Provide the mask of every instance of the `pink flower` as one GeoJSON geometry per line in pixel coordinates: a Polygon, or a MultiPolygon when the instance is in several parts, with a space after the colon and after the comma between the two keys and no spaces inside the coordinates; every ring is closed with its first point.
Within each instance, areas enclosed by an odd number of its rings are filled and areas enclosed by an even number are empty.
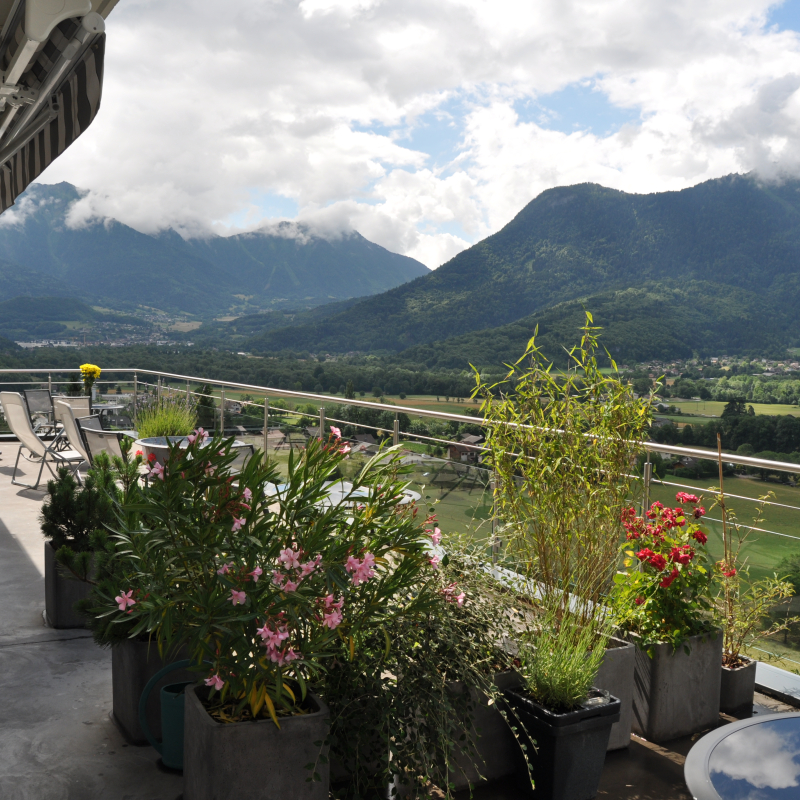
{"type": "Polygon", "coordinates": [[[456,583],[451,583],[441,592],[447,602],[456,602],[459,607],[463,607],[466,597],[465,593],[455,594],[458,591],[456,583]]]}
{"type": "Polygon", "coordinates": [[[289,569],[295,569],[300,568],[299,553],[294,549],[287,548],[280,552],[279,561],[282,563],[289,569]]]}
{"type": "Polygon", "coordinates": [[[367,581],[375,575],[374,567],[375,563],[374,555],[370,553],[365,553],[364,558],[360,560],[352,555],[348,557],[345,568],[350,574],[354,586],[357,586],[367,581]]]}
{"type": "Polygon", "coordinates": [[[351,450],[351,448],[349,444],[345,445],[339,449],[339,453],[344,454],[348,454],[351,450]]]}
{"type": "Polygon", "coordinates": [[[243,497],[246,502],[250,502],[252,498],[252,492],[250,488],[246,487],[243,492],[243,497]]]}
{"type": "Polygon", "coordinates": [[[438,556],[434,554],[434,555],[429,558],[429,562],[435,569],[439,567],[440,560],[438,556]]]}
{"type": "Polygon", "coordinates": [[[220,691],[224,685],[225,681],[218,675],[220,674],[217,674],[205,679],[204,683],[208,687],[213,687],[215,690],[220,691]]]}
{"type": "Polygon", "coordinates": [[[119,610],[124,611],[130,606],[136,605],[136,601],[132,599],[132,595],[134,590],[130,589],[127,593],[121,591],[119,596],[115,597],[115,601],[119,604],[119,610]]]}
{"type": "Polygon", "coordinates": [[[345,569],[350,573],[356,571],[360,565],[360,561],[356,556],[350,555],[347,560],[345,564],[345,569]]]}
{"type": "Polygon", "coordinates": [[[259,579],[263,572],[260,567],[256,567],[254,570],[248,573],[252,578],[255,583],[257,583],[259,579]]]}
{"type": "Polygon", "coordinates": [[[428,533],[434,545],[438,545],[440,543],[442,536],[441,530],[437,527],[435,527],[434,531],[428,533]]]}
{"type": "Polygon", "coordinates": [[[289,592],[295,592],[300,585],[300,581],[296,581],[287,580],[283,587],[283,591],[288,593],[289,592]]]}
{"type": "Polygon", "coordinates": [[[331,612],[323,615],[323,624],[332,630],[341,624],[343,617],[342,612],[338,610],[334,610],[331,612]]]}
{"type": "Polygon", "coordinates": [[[232,532],[238,532],[246,522],[245,518],[239,518],[233,517],[233,521],[232,532]]]}
{"type": "Polygon", "coordinates": [[[238,604],[244,605],[246,601],[246,593],[243,591],[238,591],[232,588],[231,591],[231,596],[227,599],[235,606],[238,604]]]}
{"type": "Polygon", "coordinates": [[[287,576],[281,572],[277,570],[273,570],[272,574],[273,578],[272,583],[279,587],[282,587],[285,580],[286,580],[287,576]]]}
{"type": "Polygon", "coordinates": [[[319,555],[314,559],[301,564],[301,573],[300,578],[302,579],[307,577],[315,571],[318,567],[322,559],[322,555],[319,555]]]}
{"type": "Polygon", "coordinates": [[[339,439],[341,438],[341,432],[339,428],[334,426],[331,426],[330,430],[332,435],[339,439]]]}
{"type": "Polygon", "coordinates": [[[160,463],[156,462],[151,464],[149,475],[152,477],[157,477],[164,481],[164,467],[160,463]]]}
{"type": "Polygon", "coordinates": [[[264,626],[256,631],[262,638],[264,645],[269,648],[275,648],[280,646],[281,642],[289,637],[289,633],[284,626],[280,626],[275,630],[269,627],[269,623],[265,622],[264,626]]]}
{"type": "Polygon", "coordinates": [[[234,565],[232,561],[231,563],[227,563],[217,570],[217,575],[223,575],[227,574],[234,565]]]}

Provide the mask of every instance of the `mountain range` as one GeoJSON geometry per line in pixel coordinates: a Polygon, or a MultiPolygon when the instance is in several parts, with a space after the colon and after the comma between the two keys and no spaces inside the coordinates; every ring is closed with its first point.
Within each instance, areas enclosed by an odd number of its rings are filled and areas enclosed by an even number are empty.
{"type": "Polygon", "coordinates": [[[325,237],[301,225],[288,223],[227,237],[213,236],[185,240],[172,230],[155,235],[144,234],[111,218],[72,228],[67,221],[70,206],[83,195],[68,182],[53,185],[33,184],[17,201],[17,214],[2,218],[0,232],[0,300],[22,295],[67,295],[125,311],[138,305],[208,316],[280,307],[302,308],[381,292],[429,272],[428,268],[413,259],[390,252],[355,232],[325,237]]]}
{"type": "Polygon", "coordinates": [[[461,253],[431,273],[342,309],[318,309],[317,319],[254,335],[245,343],[254,353],[292,350],[397,354],[398,358],[464,368],[468,361],[478,364],[519,355],[538,323],[541,335],[572,343],[586,307],[605,330],[605,341],[616,358],[676,357],[697,352],[745,352],[786,347],[797,342],[800,332],[800,180],[765,185],[751,176],[731,175],[676,192],[635,195],[592,184],[553,188],[540,194],[500,231],[461,253]]]}

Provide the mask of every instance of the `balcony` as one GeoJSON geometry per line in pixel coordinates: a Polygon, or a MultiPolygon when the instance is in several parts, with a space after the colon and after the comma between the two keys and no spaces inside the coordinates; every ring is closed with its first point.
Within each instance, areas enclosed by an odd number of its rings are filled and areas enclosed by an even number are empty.
{"type": "MultiPolygon", "coordinates": [[[[158,768],[158,754],[150,747],[129,744],[111,719],[111,653],[94,645],[88,632],[79,629],[55,630],[44,624],[44,556],[38,514],[45,493],[10,485],[10,477],[18,446],[7,440],[0,443],[0,547],[5,568],[0,583],[0,644],[3,686],[5,699],[0,754],[0,796],[7,798],[132,798],[174,800],[182,795],[183,777],[158,768]]],[[[607,755],[598,797],[646,800],[689,798],[683,776],[683,761],[699,734],[658,745],[633,736],[629,748],[607,755]]],[[[492,528],[489,475],[478,465],[456,463],[409,450],[407,457],[413,468],[414,487],[439,499],[440,518],[447,524],[469,528],[478,536],[486,536],[492,528]]],[[[789,671],[799,657],[792,644],[770,643],[770,650],[784,657],[759,673],[753,715],[800,709],[800,689],[789,671]]],[[[267,438],[271,427],[291,428],[283,409],[267,409],[267,426],[260,431],[232,428],[224,394],[216,397],[218,421],[226,430],[269,450],[281,461],[297,432],[289,430],[282,440],[267,438]]],[[[755,565],[766,571],[772,542],[796,538],[795,520],[786,516],[789,503],[775,504],[782,516],[764,524],[760,546],[753,550],[764,559],[755,565]]],[[[512,783],[500,783],[478,788],[473,795],[480,800],[509,800],[520,796],[512,783]]],[[[677,483],[650,479],[646,487],[651,499],[674,492],[677,483]]],[[[376,430],[376,426],[358,426],[372,433],[382,433],[398,441],[413,441],[394,426],[376,430]]],[[[299,395],[298,399],[330,404],[333,398],[299,395]]],[[[159,379],[148,384],[157,391],[170,391],[159,379]]],[[[218,387],[224,392],[244,392],[229,384],[218,387]]],[[[323,413],[316,426],[337,420],[323,413]]],[[[269,390],[269,397],[299,394],[269,390]]],[[[136,391],[143,391],[148,383],[137,378],[136,391]]],[[[720,714],[720,726],[734,719],[720,714]]],[[[249,392],[268,391],[261,387],[246,387],[249,392]]],[[[441,413],[438,417],[446,420],[459,416],[441,413]]],[[[365,456],[355,454],[354,465],[365,456]]],[[[741,504],[749,502],[743,490],[741,504]]],[[[685,488],[698,488],[695,480],[685,488]]],[[[794,473],[797,465],[785,465],[794,473]]]]}

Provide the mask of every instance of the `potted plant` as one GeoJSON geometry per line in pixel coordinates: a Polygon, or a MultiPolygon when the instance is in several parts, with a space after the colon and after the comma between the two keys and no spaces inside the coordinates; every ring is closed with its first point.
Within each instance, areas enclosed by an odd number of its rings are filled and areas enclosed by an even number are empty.
{"type": "MultiPolygon", "coordinates": [[[[513,595],[498,598],[493,593],[497,585],[484,570],[483,555],[474,544],[461,548],[463,542],[454,537],[438,552],[433,581],[423,572],[415,592],[417,611],[397,606],[383,628],[370,628],[351,660],[342,641],[341,652],[325,673],[323,695],[331,710],[331,775],[335,797],[366,797],[385,793],[387,785],[395,796],[427,796],[432,785],[448,797],[465,788],[513,774],[520,748],[498,705],[501,695],[498,686],[516,685],[520,677],[510,670],[512,657],[497,646],[504,629],[504,609],[510,607],[513,595]]],[[[439,545],[441,533],[430,515],[425,527],[435,544],[439,545]]]]}
{"type": "Polygon", "coordinates": [[[655,501],[643,518],[630,507],[623,515],[626,532],[624,571],[615,576],[614,610],[616,623],[631,635],[637,647],[633,731],[649,740],[659,742],[700,731],[712,726],[718,719],[723,638],[710,619],[712,583],[715,570],[706,549],[708,535],[699,524],[705,512],[697,496],[680,491],[675,498],[680,505],[671,508],[655,501]]]}
{"type": "Polygon", "coordinates": [[[95,398],[95,393],[93,390],[93,385],[101,373],[101,369],[95,365],[86,363],[80,366],[81,376],[84,386],[84,394],[90,398],[90,406],[91,408],[91,403],[95,398]]]}
{"type": "Polygon", "coordinates": [[[72,472],[65,467],[59,467],[56,479],[48,482],[47,493],[40,516],[41,529],[45,539],[45,612],[47,624],[55,628],[84,628],[87,624],[85,616],[75,609],[75,604],[87,597],[90,589],[90,576],[93,568],[94,552],[98,546],[95,537],[112,518],[112,499],[109,493],[115,488],[108,474],[99,468],[91,469],[87,475],[83,486],[79,486],[72,472]]]}
{"type": "Polygon", "coordinates": [[[604,656],[608,630],[590,625],[579,615],[549,610],[541,616],[535,629],[522,638],[519,654],[521,674],[524,682],[522,688],[506,690],[505,696],[513,714],[520,726],[527,745],[530,775],[527,766],[520,771],[521,785],[530,789],[532,776],[537,796],[554,800],[588,800],[597,794],[612,725],[619,721],[621,703],[617,698],[592,686],[604,656]]]}
{"type": "MultiPolygon", "coordinates": [[[[166,466],[150,465],[150,490],[126,511],[137,514],[138,524],[118,530],[124,574],[117,589],[104,597],[109,625],[135,623],[129,635],[151,634],[164,649],[184,645],[203,678],[199,685],[186,689],[185,800],[256,796],[267,780],[275,792],[295,798],[328,796],[327,736],[330,712],[316,690],[328,665],[344,645],[344,653],[353,657],[364,635],[378,627],[392,607],[391,598],[406,598],[419,584],[420,571],[433,572],[419,520],[401,509],[402,496],[393,477],[398,464],[382,455],[368,464],[354,483],[353,501],[328,504],[326,483],[348,450],[333,437],[325,441],[312,440],[298,457],[293,452],[280,490],[266,497],[263,487],[280,479],[275,466],[257,454],[234,480],[228,468],[235,458],[233,440],[207,439],[200,432],[190,435],[187,449],[171,446],[166,466]]],[[[412,597],[403,604],[414,610],[419,602],[412,597]]]]}
{"type": "MultiPolygon", "coordinates": [[[[640,442],[649,424],[651,399],[636,399],[632,386],[620,376],[610,356],[611,372],[607,375],[598,364],[599,333],[588,313],[579,345],[566,352],[566,369],[548,360],[532,338],[523,357],[513,365],[503,381],[490,386],[482,383],[478,375],[476,393],[484,397],[482,409],[488,425],[487,445],[495,482],[495,512],[501,523],[495,548],[506,567],[523,577],[516,589],[551,619],[577,619],[597,641],[574,638],[572,621],[564,627],[565,646],[589,647],[594,655],[608,644],[606,600],[619,559],[619,542],[623,532],[621,514],[635,486],[631,468],[642,448],[640,442]]],[[[623,723],[615,729],[614,746],[624,746],[630,737],[632,658],[631,648],[609,647],[608,668],[603,671],[603,685],[594,685],[626,700],[623,723]]]]}
{"type": "Polygon", "coordinates": [[[764,505],[773,494],[769,493],[761,498],[753,524],[745,529],[738,522],[735,511],[727,508],[720,469],[720,490],[715,504],[720,510],[723,526],[723,559],[717,564],[720,575],[718,592],[714,600],[715,616],[723,630],[723,647],[720,698],[720,710],[726,713],[738,713],[751,711],[755,687],[757,661],[744,654],[745,650],[761,639],[785,630],[798,621],[800,617],[786,615],[781,619],[771,619],[775,609],[788,602],[794,594],[792,583],[776,574],[772,577],[754,581],[750,580],[749,567],[741,555],[742,548],[752,531],[763,519],[764,505]]]}
{"type": "Polygon", "coordinates": [[[139,438],[135,443],[145,459],[163,466],[169,453],[170,445],[184,440],[196,428],[198,407],[194,396],[181,394],[163,394],[160,398],[155,395],[145,394],[137,399],[135,414],[139,438]]]}

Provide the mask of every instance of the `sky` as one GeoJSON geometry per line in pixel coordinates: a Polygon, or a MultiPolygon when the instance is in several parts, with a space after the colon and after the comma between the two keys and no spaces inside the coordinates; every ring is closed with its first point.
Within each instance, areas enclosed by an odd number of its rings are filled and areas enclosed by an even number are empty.
{"type": "Polygon", "coordinates": [[[148,234],[172,227],[184,236],[226,235],[293,219],[328,237],[357,229],[364,237],[435,268],[504,225],[544,189],[590,181],[636,194],[678,190],[727,174],[753,172],[767,182],[800,174],[800,0],[498,0],[122,0],[108,18],[104,91],[101,110],[89,130],[39,178],[44,183],[67,181],[89,191],[71,211],[70,225],[84,225],[112,217],[148,234]]]}

